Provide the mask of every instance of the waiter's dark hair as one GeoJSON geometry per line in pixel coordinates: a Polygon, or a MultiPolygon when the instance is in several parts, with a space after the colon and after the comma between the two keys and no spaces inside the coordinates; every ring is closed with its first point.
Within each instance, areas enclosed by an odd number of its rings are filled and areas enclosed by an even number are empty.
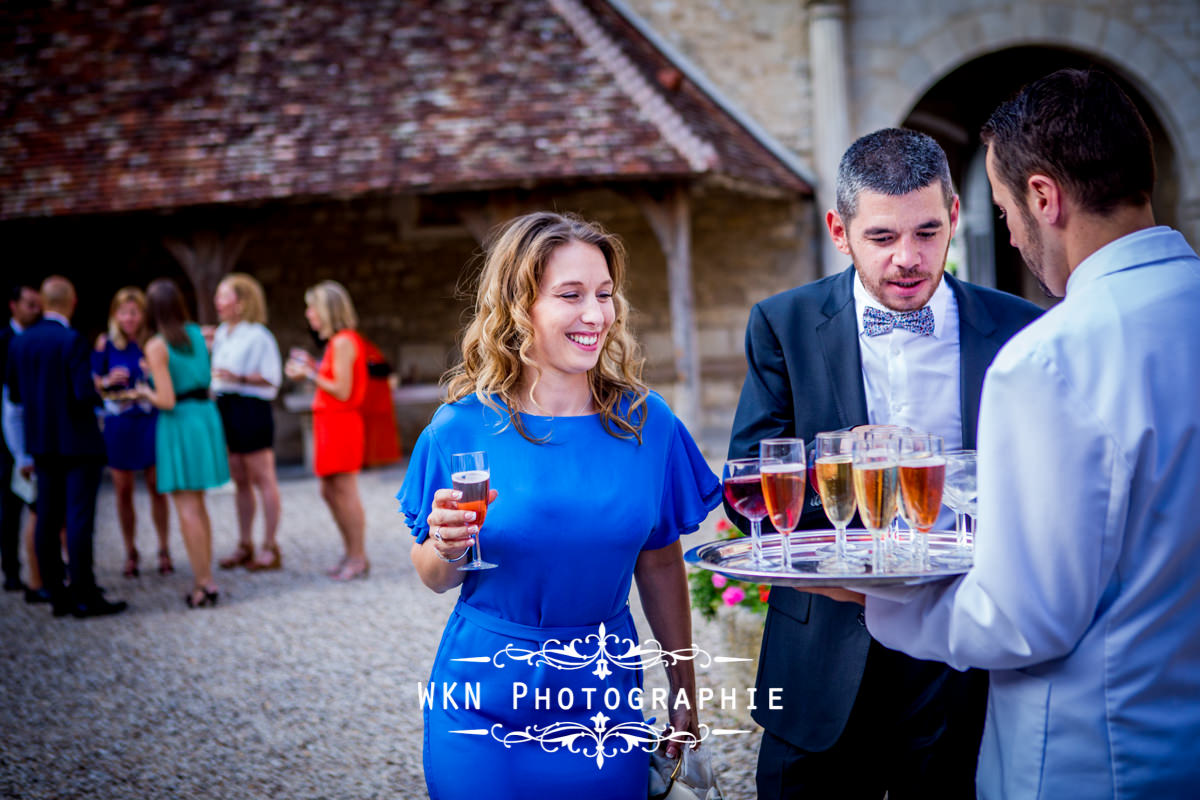
{"type": "Polygon", "coordinates": [[[1151,135],[1137,108],[1111,77],[1099,70],[1063,69],[1026,85],[1015,97],[999,106],[981,130],[982,141],[991,150],[993,167],[1010,192],[1018,199],[1025,197],[1028,177],[1040,173],[1055,179],[1084,210],[1105,215],[1119,206],[1149,204],[1155,180],[1155,167],[1151,135]]]}
{"type": "Polygon", "coordinates": [[[891,196],[901,196],[924,188],[939,180],[944,203],[948,211],[954,200],[954,190],[945,153],[932,137],[909,129],[887,128],[865,135],[853,143],[843,155],[839,164],[836,187],[836,209],[846,226],[858,212],[858,197],[864,189],[891,196]]]}

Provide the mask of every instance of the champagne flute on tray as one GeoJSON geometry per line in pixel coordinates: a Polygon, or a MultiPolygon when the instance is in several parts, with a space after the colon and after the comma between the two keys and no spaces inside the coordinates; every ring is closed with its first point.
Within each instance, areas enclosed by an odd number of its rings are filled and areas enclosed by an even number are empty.
{"type": "Polygon", "coordinates": [[[864,565],[846,557],[846,529],[854,515],[856,504],[853,482],[852,465],[852,444],[856,437],[853,432],[822,432],[817,435],[814,469],[814,482],[826,515],[836,531],[834,555],[819,562],[817,569],[823,573],[860,573],[866,570],[864,565]]]}
{"type": "Polygon", "coordinates": [[[759,465],[765,503],[772,523],[780,535],[782,559],[781,568],[785,572],[791,569],[791,553],[789,537],[799,523],[804,501],[806,472],[806,453],[803,439],[797,438],[764,439],[760,443],[759,465]]]}
{"type": "Polygon", "coordinates": [[[471,561],[457,568],[462,571],[471,571],[491,569],[499,565],[482,560],[481,556],[480,541],[484,520],[486,516],[490,492],[490,471],[487,453],[482,451],[452,454],[452,484],[454,489],[462,493],[462,498],[456,502],[459,510],[476,512],[475,523],[479,528],[479,532],[473,537],[471,561]]]}
{"type": "Polygon", "coordinates": [[[769,566],[772,562],[765,557],[762,550],[761,520],[768,514],[764,498],[758,457],[726,460],[723,469],[723,490],[725,498],[731,507],[750,522],[751,552],[751,562],[753,566],[760,567],[769,566]]]}

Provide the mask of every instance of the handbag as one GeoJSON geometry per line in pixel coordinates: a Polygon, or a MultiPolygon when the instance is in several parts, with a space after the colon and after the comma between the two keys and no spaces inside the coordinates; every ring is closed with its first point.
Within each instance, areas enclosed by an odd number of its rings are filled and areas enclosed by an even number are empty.
{"type": "Polygon", "coordinates": [[[711,763],[708,748],[692,749],[684,746],[678,759],[672,760],[657,750],[651,753],[648,788],[648,800],[723,800],[711,763]]]}

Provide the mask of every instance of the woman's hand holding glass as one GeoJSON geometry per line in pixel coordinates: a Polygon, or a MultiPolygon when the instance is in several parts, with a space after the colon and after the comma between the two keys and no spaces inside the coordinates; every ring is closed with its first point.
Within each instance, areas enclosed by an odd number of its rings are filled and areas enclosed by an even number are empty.
{"type": "MultiPolygon", "coordinates": [[[[466,556],[480,528],[475,511],[459,509],[459,502],[462,498],[462,492],[451,488],[437,490],[434,495],[432,512],[426,517],[430,530],[429,540],[440,558],[448,562],[459,562],[466,556]]],[[[492,488],[489,492],[488,503],[494,501],[498,492],[492,488]]]]}

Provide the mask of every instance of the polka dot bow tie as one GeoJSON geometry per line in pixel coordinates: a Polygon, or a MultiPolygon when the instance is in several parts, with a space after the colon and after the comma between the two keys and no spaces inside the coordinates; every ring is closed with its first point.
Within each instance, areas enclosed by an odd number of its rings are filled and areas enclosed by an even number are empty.
{"type": "Polygon", "coordinates": [[[895,328],[903,329],[919,335],[932,335],[934,331],[934,315],[932,309],[927,306],[915,311],[899,313],[886,311],[867,306],[864,310],[864,331],[869,336],[876,336],[890,333],[895,328]]]}

